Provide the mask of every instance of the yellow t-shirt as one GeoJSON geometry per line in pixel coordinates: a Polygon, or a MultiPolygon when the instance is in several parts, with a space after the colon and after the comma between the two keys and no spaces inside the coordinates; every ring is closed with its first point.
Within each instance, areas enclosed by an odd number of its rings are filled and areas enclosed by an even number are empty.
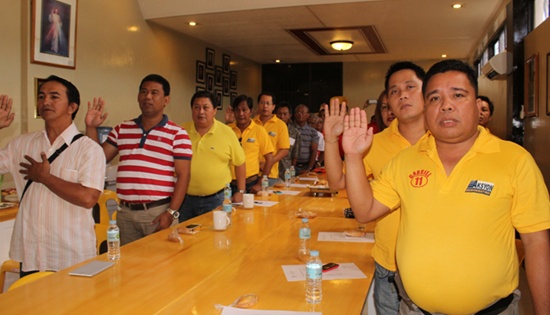
{"type": "MultiPolygon", "coordinates": [[[[399,132],[397,118],[386,129],[379,133],[375,134],[372,146],[363,160],[367,176],[368,177],[378,178],[384,166],[400,152],[411,145],[399,132]]],[[[388,270],[395,271],[397,268],[395,260],[395,251],[398,227],[400,218],[400,211],[393,211],[393,212],[377,220],[375,230],[375,243],[372,252],[372,256],[376,262],[388,270]]]]}
{"type": "MultiPolygon", "coordinates": [[[[241,130],[237,126],[235,122],[228,125],[235,133],[239,139],[245,154],[246,166],[246,177],[257,175],[260,171],[260,158],[269,153],[274,152],[273,146],[265,128],[257,124],[253,120],[250,124],[241,134],[241,130]]],[[[233,168],[232,170],[232,178],[236,179],[233,168]]]]}
{"type": "Polygon", "coordinates": [[[193,159],[191,165],[190,181],[187,193],[190,195],[202,196],[212,194],[222,189],[232,178],[231,170],[233,165],[238,166],[245,163],[245,154],[234,132],[227,126],[214,119],[214,123],[210,130],[201,137],[192,121],[184,123],[183,126],[186,130],[192,143],[193,159]]]}
{"type": "MultiPolygon", "coordinates": [[[[274,115],[264,124],[262,123],[259,115],[252,120],[257,124],[264,127],[268,133],[274,148],[274,156],[280,149],[290,149],[290,143],[288,131],[288,128],[285,122],[281,120],[274,115]]],[[[279,171],[278,170],[278,162],[274,164],[268,177],[271,178],[278,178],[279,171]]],[[[264,160],[263,155],[260,160],[262,163],[264,160]]]]}
{"type": "Polygon", "coordinates": [[[514,227],[521,233],[535,232],[550,228],[550,206],[548,192],[541,173],[530,154],[519,146],[491,135],[483,127],[478,127],[480,134],[473,146],[455,167],[451,174],[447,176],[436,150],[435,141],[431,133],[417,144],[403,151],[385,166],[379,178],[372,183],[374,197],[383,204],[394,209],[401,206],[401,221],[399,226],[396,251],[397,262],[406,292],[417,305],[431,313],[458,314],[471,314],[508,295],[518,286],[518,262],[515,246],[514,227]]]}

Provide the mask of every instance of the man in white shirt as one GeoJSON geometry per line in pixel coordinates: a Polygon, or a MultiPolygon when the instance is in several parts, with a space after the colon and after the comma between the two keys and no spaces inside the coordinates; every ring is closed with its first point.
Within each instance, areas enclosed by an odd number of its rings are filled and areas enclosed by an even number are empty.
{"type": "MultiPolygon", "coordinates": [[[[21,276],[41,270],[60,270],[95,256],[96,252],[96,239],[94,229],[94,222],[91,212],[104,188],[105,158],[99,145],[87,137],[78,138],[79,132],[73,121],[80,105],[80,96],[77,88],[67,80],[54,76],[49,76],[39,89],[37,104],[38,113],[44,120],[45,126],[44,130],[21,135],[12,140],[0,152],[0,173],[10,172],[14,179],[17,191],[21,199],[12,236],[9,258],[21,262],[21,276]],[[55,161],[49,162],[48,158],[65,145],[66,149],[59,154],[55,161]]],[[[14,115],[11,111],[12,100],[5,96],[0,96],[0,129],[8,126],[14,121],[14,115]]]]}

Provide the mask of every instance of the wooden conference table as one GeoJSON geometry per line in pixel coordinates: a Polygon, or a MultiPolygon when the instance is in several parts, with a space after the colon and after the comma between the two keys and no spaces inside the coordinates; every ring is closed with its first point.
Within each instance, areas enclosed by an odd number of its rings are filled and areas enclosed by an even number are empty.
{"type": "MultiPolygon", "coordinates": [[[[181,235],[184,244],[167,241],[171,229],[164,230],[122,247],[120,261],[110,268],[92,278],[69,276],[69,272],[93,260],[107,261],[106,253],[0,295],[0,314],[74,314],[107,312],[121,314],[220,314],[214,304],[230,305],[239,295],[252,293],[260,297],[254,309],[306,311],[317,311],[326,314],[360,314],[372,280],[374,265],[371,255],[372,243],[333,242],[317,242],[317,232],[341,232],[358,227],[356,220],[343,218],[342,209],[349,205],[344,191],[334,197],[327,196],[313,197],[304,189],[293,188],[302,191],[298,196],[272,195],[265,199],[280,202],[272,207],[257,206],[253,209],[236,208],[231,227],[224,231],[212,231],[212,213],[207,213],[178,225],[184,226],[190,223],[202,223],[202,230],[194,235],[181,235]],[[281,266],[303,264],[297,257],[298,231],[302,221],[293,214],[298,209],[317,212],[318,217],[310,220],[311,233],[310,248],[319,250],[322,262],[355,263],[368,278],[323,281],[323,302],[317,306],[305,302],[305,281],[287,282],[281,266]]],[[[372,231],[374,226],[369,224],[366,229],[372,231]]]]}

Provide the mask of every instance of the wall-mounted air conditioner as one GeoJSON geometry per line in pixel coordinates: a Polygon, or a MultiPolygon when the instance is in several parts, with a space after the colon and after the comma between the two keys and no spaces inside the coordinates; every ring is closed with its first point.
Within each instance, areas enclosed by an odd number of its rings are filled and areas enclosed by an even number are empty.
{"type": "Polygon", "coordinates": [[[482,72],[488,79],[493,80],[501,80],[506,79],[506,76],[512,72],[513,68],[513,63],[512,54],[509,52],[502,52],[492,57],[482,68],[482,72]]]}

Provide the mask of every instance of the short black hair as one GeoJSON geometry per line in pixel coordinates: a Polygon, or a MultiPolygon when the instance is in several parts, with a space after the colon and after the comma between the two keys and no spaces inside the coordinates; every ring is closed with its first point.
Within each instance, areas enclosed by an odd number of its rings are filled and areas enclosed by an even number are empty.
{"type": "Polygon", "coordinates": [[[164,96],[169,96],[170,94],[170,86],[169,82],[165,78],[160,75],[156,74],[150,74],[145,77],[142,80],[139,87],[140,91],[145,82],[155,82],[161,84],[163,88],[164,96]]]}
{"type": "Polygon", "coordinates": [[[464,73],[467,77],[475,91],[476,98],[478,94],[478,85],[476,73],[468,64],[462,61],[454,59],[449,59],[438,62],[431,67],[426,74],[423,83],[422,92],[425,97],[426,93],[426,88],[429,81],[433,76],[440,73],[444,73],[450,71],[456,71],[464,73]]]}
{"type": "Polygon", "coordinates": [[[79,108],[80,102],[80,95],[79,91],[74,84],[73,84],[69,81],[60,77],[54,75],[50,75],[50,76],[46,78],[42,84],[40,85],[39,90],[43,85],[44,83],[54,81],[52,82],[57,82],[61,84],[66,88],[67,96],[69,104],[71,103],[75,103],[77,105],[77,109],[72,114],[72,121],[75,118],[79,108]]]}
{"type": "Polygon", "coordinates": [[[252,110],[253,108],[253,99],[250,97],[246,95],[243,94],[236,97],[235,98],[232,104],[232,109],[235,110],[239,105],[241,103],[244,101],[246,102],[249,109],[252,110]]]}
{"type": "Polygon", "coordinates": [[[273,104],[277,104],[276,102],[276,98],[274,94],[271,92],[267,91],[263,91],[258,95],[257,100],[258,104],[260,101],[261,96],[263,96],[263,95],[272,97],[272,102],[273,104]]]}
{"type": "Polygon", "coordinates": [[[387,92],[389,88],[388,83],[389,85],[389,80],[393,74],[399,71],[404,70],[410,70],[414,71],[418,79],[422,80],[423,81],[426,74],[425,70],[421,67],[414,63],[409,61],[400,61],[402,62],[397,62],[391,65],[388,69],[385,77],[385,81],[384,85],[387,92]]]}
{"type": "Polygon", "coordinates": [[[494,105],[492,101],[486,96],[480,95],[479,94],[477,98],[481,99],[483,101],[487,102],[487,103],[489,107],[490,112],[490,116],[492,116],[494,111],[494,105]]]}
{"type": "Polygon", "coordinates": [[[292,115],[293,110],[290,104],[291,103],[285,102],[287,101],[284,101],[280,102],[280,103],[276,105],[275,111],[276,113],[278,109],[286,107],[287,109],[288,107],[289,113],[291,113],[292,115]]]}
{"type": "Polygon", "coordinates": [[[198,98],[206,98],[210,99],[211,102],[215,110],[216,108],[217,110],[217,102],[216,98],[214,94],[208,91],[199,91],[194,94],[191,99],[190,105],[193,107],[194,101],[198,98]]]}

